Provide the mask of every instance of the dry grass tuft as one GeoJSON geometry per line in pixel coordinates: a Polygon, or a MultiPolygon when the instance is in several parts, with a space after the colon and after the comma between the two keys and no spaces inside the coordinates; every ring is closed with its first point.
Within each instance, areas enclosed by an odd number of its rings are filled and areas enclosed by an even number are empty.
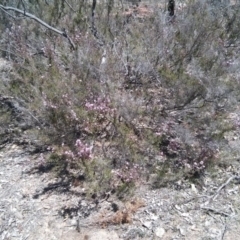
{"type": "Polygon", "coordinates": [[[136,198],[136,199],[133,200],[128,202],[127,201],[124,208],[119,210],[116,212],[107,216],[105,215],[107,214],[101,214],[101,220],[99,221],[101,226],[104,227],[105,227],[108,225],[116,225],[121,224],[132,223],[132,218],[134,213],[140,208],[146,206],[145,202],[141,199],[136,198]]]}

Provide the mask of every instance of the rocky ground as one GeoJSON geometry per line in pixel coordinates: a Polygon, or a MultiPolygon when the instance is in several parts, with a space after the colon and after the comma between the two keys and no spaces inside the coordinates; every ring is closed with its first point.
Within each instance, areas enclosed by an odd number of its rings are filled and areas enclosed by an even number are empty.
{"type": "MultiPolygon", "coordinates": [[[[205,174],[200,182],[192,183],[181,181],[169,187],[158,189],[150,189],[147,183],[139,186],[134,197],[124,203],[116,200],[113,196],[107,196],[106,199],[87,201],[84,196],[84,190],[79,186],[67,186],[64,182],[54,178],[48,173],[39,173],[33,169],[36,158],[40,158],[41,154],[29,154],[22,147],[15,144],[7,144],[1,148],[0,157],[0,239],[97,239],[101,240],[128,239],[237,239],[240,234],[240,220],[239,209],[240,203],[239,194],[240,178],[238,174],[240,167],[238,159],[233,159],[231,164],[215,168],[205,174]]],[[[235,148],[238,140],[229,134],[228,139],[234,139],[231,146],[235,148]]],[[[155,177],[151,176],[150,181],[155,177]]]]}

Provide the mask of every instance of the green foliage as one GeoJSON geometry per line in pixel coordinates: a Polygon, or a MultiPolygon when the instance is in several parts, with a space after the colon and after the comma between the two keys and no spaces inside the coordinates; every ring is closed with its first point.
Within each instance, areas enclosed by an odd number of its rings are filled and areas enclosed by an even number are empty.
{"type": "MultiPolygon", "coordinates": [[[[49,1],[49,5],[42,1],[25,1],[27,10],[58,29],[64,28],[77,46],[75,50],[70,49],[67,39],[41,27],[29,19],[14,20],[1,16],[0,28],[3,33],[0,45],[3,57],[12,62],[15,70],[9,75],[8,84],[1,84],[5,93],[25,101],[27,108],[40,122],[44,141],[51,145],[58,145],[58,151],[52,153],[47,163],[59,174],[68,174],[70,180],[76,172],[82,171],[89,188],[89,196],[93,193],[115,192],[120,199],[126,196],[149,174],[158,174],[155,186],[159,187],[182,178],[190,178],[201,175],[215,156],[214,146],[219,145],[225,133],[233,129],[233,123],[225,125],[224,118],[236,105],[240,87],[237,75],[239,60],[237,52],[231,45],[238,44],[239,36],[237,32],[239,22],[236,18],[238,10],[233,7],[229,8],[214,7],[206,1],[188,1],[183,9],[177,12],[176,18],[170,20],[154,5],[132,8],[128,6],[127,11],[121,1],[108,1],[97,5],[92,19],[92,5],[87,1],[73,1],[49,1]],[[92,157],[88,161],[81,156],[83,148],[77,151],[75,144],[80,139],[86,144],[93,143],[92,157]],[[70,151],[75,156],[69,161],[64,151],[70,151]]],[[[9,121],[8,116],[2,115],[2,121],[9,121]]]]}
{"type": "Polygon", "coordinates": [[[68,173],[67,170],[67,165],[62,156],[56,153],[52,153],[47,159],[46,163],[45,164],[45,168],[48,169],[52,169],[50,170],[54,172],[57,177],[66,175],[68,173]]]}
{"type": "Polygon", "coordinates": [[[132,194],[135,186],[134,187],[134,183],[130,182],[132,183],[123,183],[117,187],[116,192],[117,197],[122,200],[126,199],[127,198],[131,197],[132,194]]]}

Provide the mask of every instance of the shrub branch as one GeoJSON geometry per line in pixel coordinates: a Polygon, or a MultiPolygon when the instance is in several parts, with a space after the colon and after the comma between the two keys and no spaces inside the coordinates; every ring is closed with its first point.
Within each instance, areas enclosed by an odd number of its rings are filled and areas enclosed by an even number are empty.
{"type": "Polygon", "coordinates": [[[76,49],[76,47],[74,43],[70,37],[69,37],[65,31],[61,31],[51,26],[45,22],[34,15],[27,12],[26,12],[24,8],[24,11],[23,11],[17,8],[12,7],[8,6],[4,6],[0,4],[0,9],[4,11],[13,11],[21,14],[29,18],[34,20],[45,27],[58,34],[59,34],[68,39],[69,43],[70,44],[72,49],[76,49]]]}

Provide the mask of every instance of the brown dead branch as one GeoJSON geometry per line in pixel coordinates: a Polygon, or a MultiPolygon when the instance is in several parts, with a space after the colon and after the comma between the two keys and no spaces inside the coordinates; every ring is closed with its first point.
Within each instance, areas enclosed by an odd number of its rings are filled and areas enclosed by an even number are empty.
{"type": "Polygon", "coordinates": [[[143,207],[146,206],[145,202],[141,199],[135,199],[125,204],[125,208],[119,210],[115,213],[114,214],[110,214],[110,216],[101,216],[101,220],[99,222],[101,226],[114,225],[129,223],[133,222],[132,221],[133,215],[138,209],[143,207]]]}

